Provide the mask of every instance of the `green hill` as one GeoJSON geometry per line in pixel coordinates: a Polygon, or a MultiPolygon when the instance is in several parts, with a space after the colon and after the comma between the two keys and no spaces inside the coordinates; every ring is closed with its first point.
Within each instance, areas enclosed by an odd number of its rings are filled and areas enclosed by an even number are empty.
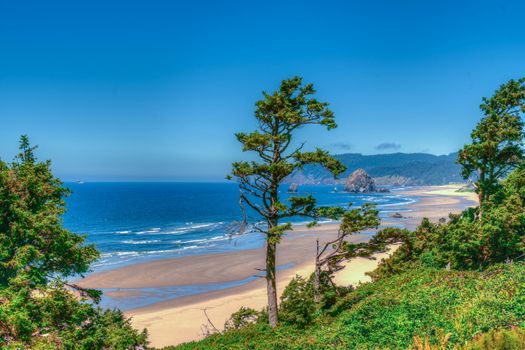
{"type": "MultiPolygon", "coordinates": [[[[461,168],[456,162],[457,157],[457,153],[453,153],[439,156],[423,153],[400,153],[369,155],[364,155],[356,153],[347,153],[333,156],[344,164],[348,169],[339,178],[344,179],[358,168],[362,168],[380,184],[433,185],[438,185],[447,184],[451,182],[464,182],[460,174],[461,168]]],[[[306,166],[303,170],[295,173],[287,181],[301,184],[333,184],[337,182],[328,171],[320,167],[312,166],[306,166]]]]}

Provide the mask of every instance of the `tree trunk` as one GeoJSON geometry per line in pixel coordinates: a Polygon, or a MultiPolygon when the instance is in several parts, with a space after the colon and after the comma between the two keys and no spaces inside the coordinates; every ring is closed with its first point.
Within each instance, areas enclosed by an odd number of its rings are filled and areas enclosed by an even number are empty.
{"type": "Polygon", "coordinates": [[[481,221],[482,217],[483,206],[485,199],[486,195],[484,185],[485,187],[485,172],[481,169],[478,170],[479,174],[478,197],[479,205],[479,209],[477,219],[481,221]]]}
{"type": "Polygon", "coordinates": [[[319,241],[317,238],[316,243],[316,258],[315,265],[314,282],[313,280],[314,288],[314,301],[319,303],[320,299],[320,280],[321,268],[319,260],[319,241]]]}
{"type": "Polygon", "coordinates": [[[272,328],[276,327],[278,322],[278,305],[277,301],[276,278],[276,268],[275,264],[276,258],[276,244],[270,237],[267,240],[266,263],[266,273],[267,289],[268,305],[269,323],[272,328]]]}

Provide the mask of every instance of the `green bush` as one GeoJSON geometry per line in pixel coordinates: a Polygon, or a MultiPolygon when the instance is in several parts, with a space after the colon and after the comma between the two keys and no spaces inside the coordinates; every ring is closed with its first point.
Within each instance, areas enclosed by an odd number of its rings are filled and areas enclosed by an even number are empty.
{"type": "Polygon", "coordinates": [[[245,327],[250,324],[257,322],[264,320],[263,319],[267,321],[267,311],[258,311],[251,308],[241,307],[238,311],[232,314],[229,319],[225,322],[224,329],[227,330],[232,330],[239,329],[245,327]]]}
{"type": "Polygon", "coordinates": [[[286,287],[282,294],[279,312],[280,322],[292,324],[298,327],[304,327],[312,322],[315,313],[317,309],[316,302],[314,301],[313,284],[306,279],[300,276],[296,276],[286,287]]]}

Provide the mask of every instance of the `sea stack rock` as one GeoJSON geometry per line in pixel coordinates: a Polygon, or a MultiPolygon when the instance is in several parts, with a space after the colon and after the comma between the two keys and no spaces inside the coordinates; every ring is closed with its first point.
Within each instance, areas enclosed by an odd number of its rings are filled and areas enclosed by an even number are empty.
{"type": "Polygon", "coordinates": [[[297,193],[298,187],[297,183],[291,183],[291,185],[289,187],[287,192],[290,193],[297,193]]]}
{"type": "Polygon", "coordinates": [[[375,192],[376,188],[374,180],[362,169],[358,169],[352,173],[348,178],[345,185],[345,191],[356,193],[375,192]]]}

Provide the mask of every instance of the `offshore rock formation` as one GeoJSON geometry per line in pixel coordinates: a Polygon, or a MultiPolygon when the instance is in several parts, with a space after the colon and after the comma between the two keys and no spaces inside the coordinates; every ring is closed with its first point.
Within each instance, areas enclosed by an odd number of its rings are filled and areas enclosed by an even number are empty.
{"type": "Polygon", "coordinates": [[[375,184],[374,180],[362,169],[358,169],[352,173],[348,178],[345,185],[345,191],[356,193],[374,192],[377,190],[375,184]]]}

